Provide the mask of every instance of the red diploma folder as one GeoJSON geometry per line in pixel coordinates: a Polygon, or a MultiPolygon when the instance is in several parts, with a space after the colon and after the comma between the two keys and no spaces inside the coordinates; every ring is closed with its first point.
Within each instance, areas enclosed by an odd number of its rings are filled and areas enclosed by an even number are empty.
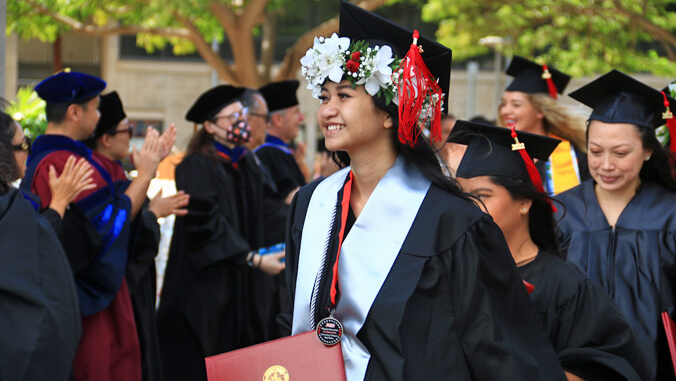
{"type": "Polygon", "coordinates": [[[672,363],[676,374],[676,324],[666,311],[662,313],[662,319],[667,339],[672,361],[672,363]]]}
{"type": "Polygon", "coordinates": [[[206,358],[207,380],[212,381],[275,381],[279,380],[308,381],[345,381],[345,373],[342,352],[340,344],[327,346],[320,342],[315,331],[303,333],[206,358]]]}

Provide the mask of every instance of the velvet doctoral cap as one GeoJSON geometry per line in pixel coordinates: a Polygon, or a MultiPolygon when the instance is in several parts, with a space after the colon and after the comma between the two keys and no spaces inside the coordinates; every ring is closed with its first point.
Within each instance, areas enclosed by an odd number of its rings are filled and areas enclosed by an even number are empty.
{"type": "MultiPolygon", "coordinates": [[[[520,56],[514,56],[510,64],[506,70],[506,74],[513,77],[511,83],[507,86],[506,91],[516,91],[530,94],[545,93],[549,93],[554,98],[550,91],[543,65],[537,63],[520,56]]],[[[555,93],[562,94],[572,77],[552,67],[547,67],[548,72],[552,82],[555,87],[555,93]]]]}
{"type": "Polygon", "coordinates": [[[98,138],[108,132],[113,132],[118,124],[127,117],[124,111],[123,105],[117,92],[113,90],[113,92],[100,96],[99,112],[100,110],[100,118],[98,122],[93,137],[98,138]]]}
{"type": "MultiPolygon", "coordinates": [[[[364,40],[376,45],[389,45],[398,58],[402,59],[411,46],[413,32],[382,17],[347,1],[341,0],[339,22],[339,36],[349,38],[352,42],[364,40]]],[[[425,64],[433,76],[438,79],[438,83],[444,95],[444,105],[448,110],[448,103],[452,55],[451,49],[433,40],[421,35],[418,40],[418,45],[424,50],[421,54],[425,64]]]]}
{"type": "MultiPolygon", "coordinates": [[[[574,99],[592,108],[593,110],[588,120],[596,120],[607,123],[628,123],[652,129],[665,125],[663,114],[666,110],[664,103],[664,97],[661,92],[617,70],[613,70],[568,95],[574,99]]],[[[676,103],[675,99],[667,95],[671,111],[674,112],[676,103]]]]}
{"type": "Polygon", "coordinates": [[[106,82],[97,77],[82,73],[70,71],[63,71],[49,77],[40,82],[35,88],[37,95],[48,103],[61,103],[66,104],[79,103],[83,103],[92,99],[103,91],[106,86],[106,82]]]}
{"type": "MultiPolygon", "coordinates": [[[[467,149],[457,169],[456,177],[469,178],[480,176],[500,176],[520,179],[526,181],[532,181],[522,156],[517,150],[513,150],[512,146],[515,142],[510,129],[486,124],[457,120],[452,133],[449,137],[449,142],[467,145],[467,149]]],[[[547,160],[560,141],[560,140],[541,135],[516,130],[518,141],[523,144],[526,151],[531,159],[547,160]]]]}
{"type": "Polygon", "coordinates": [[[296,94],[300,82],[296,80],[287,80],[283,81],[270,83],[260,88],[259,90],[266,102],[269,112],[279,111],[299,104],[296,94]]]}
{"type": "Polygon", "coordinates": [[[234,102],[239,101],[239,97],[244,93],[245,89],[228,85],[220,85],[209,90],[203,93],[190,108],[185,116],[186,120],[199,124],[201,124],[212,118],[225,107],[234,102]]]}

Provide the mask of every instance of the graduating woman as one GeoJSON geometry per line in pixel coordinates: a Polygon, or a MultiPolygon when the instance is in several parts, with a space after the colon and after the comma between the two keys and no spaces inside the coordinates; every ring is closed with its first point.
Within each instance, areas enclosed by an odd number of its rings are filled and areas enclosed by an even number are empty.
{"type": "Polygon", "coordinates": [[[559,143],[556,139],[488,125],[459,121],[451,141],[469,144],[458,170],[458,180],[464,190],[476,197],[502,230],[519,271],[524,280],[534,287],[530,295],[537,312],[569,380],[643,380],[648,378],[647,367],[635,334],[615,304],[601,289],[561,258],[555,230],[554,214],[551,201],[543,189],[532,159],[546,160],[559,143]],[[524,143],[527,157],[512,148],[515,143],[524,143]]]}
{"type": "Polygon", "coordinates": [[[411,45],[413,33],[348,2],[341,1],[340,36],[318,40],[301,61],[304,74],[321,102],[317,117],[329,150],[339,152],[337,156],[344,168],[324,180],[302,188],[291,205],[287,235],[287,274],[293,312],[281,318],[295,335],[320,327],[324,341],[335,343],[336,337],[327,337],[325,329],[341,322],[344,328],[340,342],[348,380],[473,379],[481,380],[504,379],[565,379],[556,355],[536,320],[536,316],[499,228],[461,193],[454,181],[444,176],[432,147],[419,136],[418,119],[422,109],[396,107],[417,103],[429,112],[433,121],[432,135],[438,137],[441,100],[449,85],[451,50],[422,37],[424,64],[416,45],[411,45]],[[412,46],[403,64],[414,64],[399,72],[392,48],[405,50],[412,46]],[[401,94],[412,98],[396,100],[401,94]],[[433,74],[424,74],[429,66],[433,74]]]}
{"type": "Polygon", "coordinates": [[[575,186],[589,178],[586,161],[583,119],[578,117],[557,101],[558,94],[562,94],[571,77],[553,68],[538,64],[519,56],[514,56],[505,74],[515,77],[507,87],[498,110],[498,125],[510,128],[515,126],[517,130],[548,136],[561,140],[561,142],[547,160],[540,160],[536,164],[546,191],[551,195],[560,193],[575,186]]]}
{"type": "Polygon", "coordinates": [[[581,270],[614,300],[637,334],[649,366],[650,378],[656,380],[675,379],[662,320],[676,317],[674,291],[676,284],[676,208],[676,182],[671,175],[672,155],[660,145],[655,136],[655,128],[665,123],[661,116],[671,117],[668,107],[675,101],[656,90],[618,71],[613,70],[569,95],[592,109],[588,126],[588,156],[591,179],[557,197],[567,208],[559,224],[562,235],[562,247],[567,248],[567,260],[581,270]]]}
{"type": "Polygon", "coordinates": [[[245,89],[229,86],[218,86],[202,94],[188,112],[185,119],[204,125],[190,141],[186,156],[176,169],[176,188],[190,195],[187,216],[177,217],[158,312],[158,329],[165,380],[206,380],[205,357],[235,349],[261,341],[261,335],[265,325],[255,303],[258,295],[249,287],[247,265],[271,274],[279,273],[285,266],[280,261],[284,254],[273,254],[262,256],[252,252],[262,246],[263,234],[263,179],[254,157],[243,145],[249,138],[249,129],[245,119],[247,111],[238,99],[245,89]]]}

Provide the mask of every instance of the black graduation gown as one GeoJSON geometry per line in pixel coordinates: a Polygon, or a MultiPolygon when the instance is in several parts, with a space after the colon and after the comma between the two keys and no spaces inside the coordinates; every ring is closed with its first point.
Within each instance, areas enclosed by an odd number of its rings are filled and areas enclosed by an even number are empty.
{"type": "Polygon", "coordinates": [[[263,235],[257,232],[263,227],[252,210],[262,206],[255,203],[262,191],[257,178],[248,172],[257,169],[250,153],[239,161],[237,168],[229,162],[214,159],[200,153],[188,155],[176,168],[176,185],[178,190],[184,190],[191,197],[186,216],[176,218],[173,236],[158,313],[158,327],[165,380],[206,380],[205,357],[240,348],[253,342],[251,326],[258,323],[249,314],[249,274],[244,262],[247,254],[253,248],[252,244],[263,235]]]}
{"type": "Polygon", "coordinates": [[[271,176],[279,194],[285,196],[289,194],[295,188],[305,185],[305,179],[293,155],[282,150],[272,145],[262,145],[254,151],[256,155],[271,176]]]}
{"type": "Polygon", "coordinates": [[[530,295],[536,310],[565,370],[589,381],[596,380],[649,380],[649,372],[636,335],[613,301],[597,286],[575,268],[553,254],[541,252],[532,262],[518,268],[523,279],[536,287],[530,295]]]}
{"type": "Polygon", "coordinates": [[[136,227],[133,227],[133,237],[125,275],[131,300],[141,352],[142,372],[142,380],[147,381],[163,381],[163,375],[156,321],[156,277],[155,258],[158,254],[159,244],[161,236],[160,229],[156,216],[144,208],[136,219],[136,227]]]}
{"type": "Polygon", "coordinates": [[[565,213],[559,224],[562,245],[567,251],[567,261],[577,267],[606,292],[616,303],[636,333],[645,355],[651,373],[651,379],[660,380],[675,379],[661,318],[661,313],[666,310],[672,318],[676,319],[674,290],[676,286],[676,200],[676,193],[653,183],[644,183],[619,217],[614,230],[608,223],[596,199],[593,180],[589,180],[557,197],[567,208],[559,208],[559,219],[565,213]]]}
{"type": "Polygon", "coordinates": [[[81,334],[81,320],[74,278],[65,254],[50,224],[34,210],[31,205],[17,189],[0,197],[0,380],[67,380],[71,372],[74,358],[81,334]]]}
{"type": "MultiPolygon", "coordinates": [[[[539,325],[535,313],[500,230],[490,218],[469,202],[463,201],[432,184],[387,277],[379,291],[357,336],[371,354],[365,380],[565,380],[561,366],[551,345],[539,325]]],[[[301,237],[309,201],[318,181],[301,189],[292,203],[289,219],[287,241],[287,272],[291,309],[294,302],[301,237]]],[[[328,305],[331,275],[325,279],[320,305],[328,305]]],[[[290,331],[293,316],[293,312],[280,316],[280,320],[290,331]]],[[[339,239],[333,239],[332,250],[334,263],[339,239]]]]}

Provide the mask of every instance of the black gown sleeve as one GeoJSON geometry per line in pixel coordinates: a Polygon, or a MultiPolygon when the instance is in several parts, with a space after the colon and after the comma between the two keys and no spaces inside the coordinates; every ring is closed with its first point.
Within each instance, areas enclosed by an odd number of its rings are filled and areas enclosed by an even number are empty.
{"type": "Polygon", "coordinates": [[[566,380],[558,358],[546,335],[540,326],[535,311],[520,277],[501,231],[487,215],[470,227],[464,235],[453,246],[442,253],[449,276],[452,308],[458,322],[458,333],[472,378],[478,380],[566,380]]]}
{"type": "Polygon", "coordinates": [[[158,253],[160,240],[161,237],[159,224],[156,215],[144,208],[139,215],[137,223],[138,225],[134,232],[135,233],[134,240],[131,240],[132,244],[126,270],[126,278],[128,287],[130,294],[134,293],[138,284],[148,271],[154,268],[154,261],[158,253]]]}
{"type": "Polygon", "coordinates": [[[227,178],[225,171],[218,171],[218,165],[205,156],[196,154],[188,157],[176,168],[176,185],[178,190],[184,190],[190,197],[187,215],[183,217],[184,244],[190,253],[189,260],[194,267],[199,270],[219,261],[230,260],[243,263],[246,255],[251,249],[236,227],[233,223],[238,217],[235,205],[237,198],[232,180],[227,178]]]}
{"type": "Polygon", "coordinates": [[[60,234],[61,229],[62,219],[60,215],[53,209],[47,208],[40,213],[49,223],[53,230],[57,236],[60,234]]]}
{"type": "Polygon", "coordinates": [[[599,287],[595,287],[589,279],[584,279],[579,285],[576,293],[558,308],[558,330],[554,344],[564,369],[586,380],[604,380],[609,379],[644,380],[650,378],[647,365],[635,335],[617,307],[599,287]]]}

